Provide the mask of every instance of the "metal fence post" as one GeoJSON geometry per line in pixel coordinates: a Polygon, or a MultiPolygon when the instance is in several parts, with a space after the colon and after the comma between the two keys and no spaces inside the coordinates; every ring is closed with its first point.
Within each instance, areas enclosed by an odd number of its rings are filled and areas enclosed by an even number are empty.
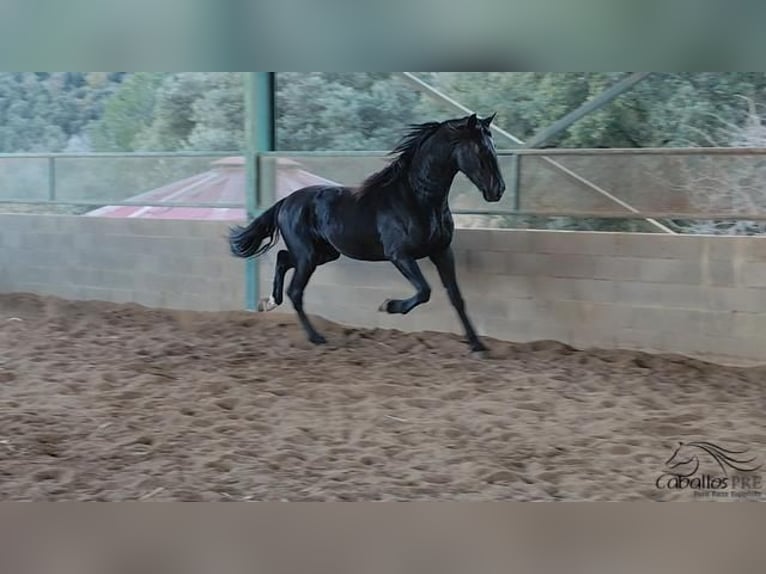
{"type": "MultiPolygon", "coordinates": [[[[246,204],[248,221],[260,215],[263,208],[262,176],[259,172],[261,152],[274,150],[274,72],[245,72],[246,146],[246,204]]],[[[245,279],[245,302],[247,310],[255,311],[260,293],[259,262],[249,258],[246,262],[245,279]]]]}
{"type": "Polygon", "coordinates": [[[521,155],[516,153],[512,154],[512,170],[511,189],[513,201],[513,210],[516,212],[520,211],[521,205],[520,188],[521,190],[521,155]]]}
{"type": "Polygon", "coordinates": [[[56,175],[55,156],[48,156],[48,201],[53,202],[56,200],[56,175]]]}

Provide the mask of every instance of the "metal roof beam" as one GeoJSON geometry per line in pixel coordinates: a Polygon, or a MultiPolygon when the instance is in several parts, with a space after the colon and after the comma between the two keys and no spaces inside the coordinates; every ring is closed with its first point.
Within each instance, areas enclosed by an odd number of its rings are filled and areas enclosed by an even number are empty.
{"type": "Polygon", "coordinates": [[[634,72],[629,75],[584,103],[576,109],[561,118],[539,132],[526,142],[526,148],[538,148],[554,137],[565,131],[572,125],[584,117],[596,111],[612,101],[652,74],[652,72],[634,72]]]}

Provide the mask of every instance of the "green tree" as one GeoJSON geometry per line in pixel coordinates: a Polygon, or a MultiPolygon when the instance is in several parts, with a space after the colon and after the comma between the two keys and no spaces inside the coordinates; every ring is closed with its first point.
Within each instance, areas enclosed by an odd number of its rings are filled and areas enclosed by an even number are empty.
{"type": "Polygon", "coordinates": [[[423,115],[424,108],[421,104],[421,97],[389,73],[280,73],[277,94],[277,111],[278,145],[280,149],[293,150],[388,150],[395,144],[406,124],[432,119],[423,115]]]}
{"type": "Polygon", "coordinates": [[[136,137],[151,124],[154,118],[156,96],[157,90],[163,78],[163,74],[139,72],[131,75],[111,97],[105,102],[103,115],[95,122],[91,126],[89,130],[94,151],[133,151],[136,147],[136,137]]]}
{"type": "MultiPolygon", "coordinates": [[[[708,135],[726,124],[742,124],[748,115],[738,96],[746,96],[758,103],[766,103],[766,74],[759,72],[708,72],[704,73],[655,73],[603,108],[576,123],[548,145],[567,147],[639,147],[673,145],[711,145],[708,135]]],[[[432,74],[431,79],[443,89],[470,107],[487,112],[498,111],[498,123],[524,140],[580,105],[619,79],[625,72],[612,73],[592,72],[587,73],[491,72],[432,74]]]]}
{"type": "Polygon", "coordinates": [[[154,118],[154,113],[156,94],[163,75],[158,73],[143,72],[133,74],[123,82],[119,89],[106,100],[103,113],[99,120],[92,124],[89,131],[94,151],[133,151],[136,146],[136,137],[149,126],[154,118]]]}
{"type": "Polygon", "coordinates": [[[152,123],[137,136],[136,143],[136,148],[142,150],[172,151],[186,148],[191,133],[195,126],[193,103],[203,95],[210,74],[200,73],[177,73],[166,76],[159,87],[156,96],[155,114],[152,123]]]}
{"type": "Polygon", "coordinates": [[[82,135],[86,125],[100,115],[104,101],[113,93],[122,77],[102,77],[81,73],[58,72],[54,73],[0,73],[0,152],[8,153],[38,151],[62,151],[71,138],[82,135]]]}
{"type": "MultiPolygon", "coordinates": [[[[277,145],[284,150],[386,150],[392,147],[407,124],[424,119],[420,105],[420,96],[387,73],[279,73],[276,98],[277,116],[277,145]]],[[[158,88],[154,105],[154,119],[134,139],[133,148],[147,150],[183,150],[240,151],[244,146],[244,93],[241,73],[178,73],[166,77],[158,88]]]]}
{"type": "Polygon", "coordinates": [[[45,86],[35,74],[26,73],[22,74],[0,74],[0,147],[0,151],[7,153],[20,152],[56,151],[64,147],[67,139],[66,134],[60,127],[50,122],[50,97],[45,86]]]}
{"type": "Polygon", "coordinates": [[[216,76],[204,91],[199,99],[192,104],[192,117],[195,124],[188,137],[187,148],[197,150],[219,150],[223,151],[236,150],[241,151],[245,144],[244,124],[245,118],[243,88],[243,78],[241,73],[225,73],[216,76]]]}
{"type": "Polygon", "coordinates": [[[244,148],[244,93],[241,73],[235,72],[217,73],[177,73],[166,76],[157,88],[153,109],[154,116],[151,122],[142,129],[135,139],[133,148],[141,150],[171,151],[184,150],[239,151],[244,148]]]}

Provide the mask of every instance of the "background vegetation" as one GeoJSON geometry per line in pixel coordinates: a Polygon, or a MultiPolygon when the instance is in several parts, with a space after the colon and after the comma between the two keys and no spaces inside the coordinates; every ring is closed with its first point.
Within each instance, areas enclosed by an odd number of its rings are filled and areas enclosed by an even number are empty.
{"type": "MultiPolygon", "coordinates": [[[[236,72],[133,73],[121,72],[0,73],[0,153],[36,152],[241,151],[244,146],[244,111],[242,75],[236,72]]],[[[578,122],[548,146],[561,147],[766,146],[761,110],[766,101],[766,72],[707,72],[703,73],[656,73],[598,112],[578,122]]],[[[389,150],[407,124],[450,117],[455,114],[417,92],[392,73],[315,73],[279,73],[277,84],[277,147],[282,150],[389,150]]],[[[483,114],[498,112],[497,124],[524,140],[621,78],[626,73],[424,72],[421,76],[457,100],[483,114]]],[[[711,177],[691,177],[706,172],[703,166],[681,166],[689,172],[689,191],[702,208],[716,202],[723,187],[737,206],[760,208],[764,194],[756,167],[747,162],[711,177]]],[[[711,232],[761,232],[757,224],[726,222],[669,222],[680,229],[711,232]]],[[[552,227],[641,228],[642,223],[579,221],[558,218],[545,224],[552,227]]],[[[492,218],[499,225],[542,225],[537,219],[492,218]]],[[[23,180],[0,164],[0,179],[9,185],[23,180]]]]}

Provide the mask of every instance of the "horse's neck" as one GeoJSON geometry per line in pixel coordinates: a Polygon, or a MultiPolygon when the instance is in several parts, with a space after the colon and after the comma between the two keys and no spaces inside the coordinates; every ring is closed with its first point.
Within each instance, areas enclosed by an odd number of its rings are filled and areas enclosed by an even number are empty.
{"type": "Polygon", "coordinates": [[[448,194],[458,170],[452,157],[431,153],[426,149],[419,151],[413,160],[408,178],[408,182],[418,202],[425,207],[432,207],[439,210],[444,209],[447,205],[448,194]]]}

